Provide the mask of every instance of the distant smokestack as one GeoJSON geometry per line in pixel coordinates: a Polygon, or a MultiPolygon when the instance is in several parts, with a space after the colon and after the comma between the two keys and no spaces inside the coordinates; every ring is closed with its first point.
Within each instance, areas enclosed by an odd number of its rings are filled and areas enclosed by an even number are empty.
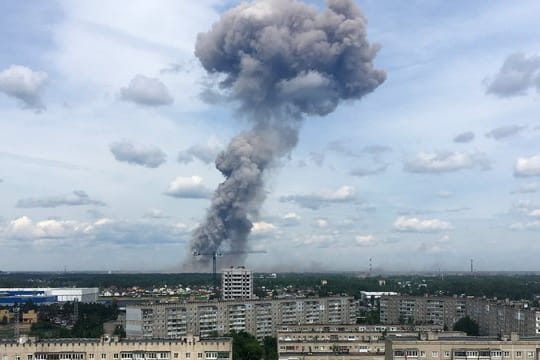
{"type": "MultiPolygon", "coordinates": [[[[211,253],[224,245],[231,250],[238,252],[245,250],[252,223],[258,216],[261,205],[265,198],[264,179],[266,170],[275,165],[276,160],[291,152],[298,142],[298,133],[303,117],[313,115],[325,116],[334,110],[341,101],[360,99],[384,82],[386,75],[384,71],[374,69],[373,61],[380,46],[370,44],[366,37],[366,19],[352,0],[329,0],[324,11],[318,12],[316,8],[295,0],[261,0],[241,4],[225,12],[208,33],[198,34],[195,53],[208,73],[222,75],[218,95],[238,104],[238,114],[249,119],[253,128],[234,137],[226,149],[216,158],[216,166],[226,179],[217,188],[205,220],[194,232],[189,252],[211,253]]],[[[192,258],[187,260],[196,269],[201,265],[207,265],[208,258],[201,258],[202,264],[194,263],[192,258]]],[[[237,263],[244,258],[240,255],[230,263],[237,263]]],[[[216,89],[207,89],[215,93],[216,89]]]]}

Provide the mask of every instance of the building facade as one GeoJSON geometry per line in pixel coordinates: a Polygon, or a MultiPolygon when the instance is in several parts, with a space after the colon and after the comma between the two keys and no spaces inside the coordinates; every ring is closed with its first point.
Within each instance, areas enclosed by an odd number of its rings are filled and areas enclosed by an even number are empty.
{"type": "Polygon", "coordinates": [[[429,326],[387,325],[340,325],[318,324],[309,325],[289,325],[280,327],[277,334],[278,344],[278,354],[280,360],[324,360],[331,359],[354,360],[383,360],[385,349],[385,337],[395,334],[401,336],[412,336],[418,334],[418,331],[439,331],[443,329],[435,325],[429,326]]]}
{"type": "Polygon", "coordinates": [[[528,302],[469,297],[458,297],[382,296],[380,300],[380,319],[382,324],[404,323],[427,324],[435,324],[446,326],[449,330],[462,317],[468,316],[478,323],[480,336],[496,336],[514,332],[522,336],[540,336],[540,311],[529,306],[528,302]]]}
{"type": "Polygon", "coordinates": [[[353,297],[332,297],[324,298],[281,299],[275,300],[255,300],[216,302],[175,303],[140,305],[127,305],[126,310],[126,333],[129,338],[177,338],[192,334],[206,337],[216,334],[225,334],[233,330],[238,331],[245,331],[255,336],[260,340],[267,336],[276,336],[278,326],[283,325],[326,323],[331,324],[352,324],[356,321],[353,297]]]}
{"type": "Polygon", "coordinates": [[[428,334],[424,336],[407,338],[405,337],[389,336],[386,340],[385,349],[386,349],[385,360],[538,360],[540,349],[540,337],[522,338],[522,340],[516,333],[506,338],[486,337],[449,336],[444,333],[439,334],[428,334]]]}
{"type": "Polygon", "coordinates": [[[241,266],[239,267],[231,267],[222,271],[222,282],[221,291],[223,300],[248,300],[253,298],[253,278],[251,270],[241,266]]]}
{"type": "Polygon", "coordinates": [[[232,342],[231,338],[200,339],[196,337],[186,337],[181,339],[169,340],[141,340],[133,341],[114,338],[90,339],[61,339],[39,340],[24,338],[18,340],[0,340],[0,360],[147,360],[232,360],[232,342]]]}
{"type": "Polygon", "coordinates": [[[380,321],[384,324],[409,323],[428,324],[432,324],[444,326],[451,329],[454,324],[461,318],[466,316],[467,298],[458,297],[410,296],[382,296],[380,299],[380,321]]]}
{"type": "Polygon", "coordinates": [[[50,304],[60,302],[77,301],[87,303],[94,303],[98,301],[99,289],[97,288],[0,288],[0,305],[8,306],[12,306],[16,304],[23,304],[31,300],[35,304],[50,304]]]}

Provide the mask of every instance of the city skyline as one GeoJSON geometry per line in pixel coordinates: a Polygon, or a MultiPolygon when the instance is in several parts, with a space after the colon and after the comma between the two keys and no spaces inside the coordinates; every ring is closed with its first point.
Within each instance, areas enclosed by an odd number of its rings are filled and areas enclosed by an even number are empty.
{"type": "MultiPolygon", "coordinates": [[[[468,271],[471,257],[476,270],[540,270],[534,262],[540,225],[540,118],[540,28],[540,3],[525,0],[518,7],[503,1],[411,2],[355,1],[366,17],[367,40],[381,47],[374,59],[375,68],[386,72],[386,80],[375,90],[356,102],[346,101],[326,117],[306,116],[300,129],[298,143],[264,177],[266,199],[249,235],[248,248],[267,252],[250,255],[245,264],[256,271],[367,271],[370,257],[375,271],[468,271]]],[[[50,270],[181,271],[193,230],[203,222],[213,192],[223,178],[213,161],[235,135],[250,128],[250,124],[236,113],[236,106],[205,90],[211,81],[194,53],[197,33],[208,32],[224,12],[238,5],[238,1],[209,0],[192,3],[170,1],[150,2],[8,2],[1,5],[0,106],[2,113],[0,139],[0,245],[4,254],[0,270],[50,270]]],[[[322,11],[325,2],[312,0],[311,5],[322,11]]]]}

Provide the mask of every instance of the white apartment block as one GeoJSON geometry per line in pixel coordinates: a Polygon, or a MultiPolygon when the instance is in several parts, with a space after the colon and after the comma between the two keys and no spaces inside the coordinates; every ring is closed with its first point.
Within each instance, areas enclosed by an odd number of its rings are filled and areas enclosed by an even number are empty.
{"type": "Polygon", "coordinates": [[[188,337],[172,340],[142,340],[132,341],[106,337],[99,339],[56,339],[40,340],[29,338],[22,338],[18,340],[0,340],[0,360],[7,360],[232,360],[232,338],[215,338],[206,340],[195,337],[188,337]]]}
{"type": "Polygon", "coordinates": [[[239,267],[231,267],[222,271],[222,282],[221,291],[223,300],[244,300],[253,298],[253,278],[251,270],[241,266],[239,267]]]}

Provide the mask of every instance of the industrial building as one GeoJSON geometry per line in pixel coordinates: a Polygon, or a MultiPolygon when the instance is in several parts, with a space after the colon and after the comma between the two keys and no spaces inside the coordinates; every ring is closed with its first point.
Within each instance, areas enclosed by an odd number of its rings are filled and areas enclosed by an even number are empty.
{"type": "Polygon", "coordinates": [[[192,334],[208,337],[215,333],[222,335],[234,330],[239,331],[243,330],[261,339],[267,336],[276,336],[279,325],[310,324],[324,323],[331,324],[354,324],[356,320],[354,305],[354,299],[350,297],[330,297],[323,298],[280,299],[274,300],[254,300],[215,302],[176,303],[137,305],[127,305],[126,310],[126,333],[129,338],[177,338],[192,334]]]}
{"type": "Polygon", "coordinates": [[[223,300],[244,300],[253,298],[253,277],[251,271],[243,266],[238,267],[233,267],[222,270],[222,282],[221,291],[223,300]]]}
{"type": "Polygon", "coordinates": [[[50,304],[59,302],[78,301],[78,302],[91,303],[97,302],[99,293],[99,288],[0,288],[0,305],[7,306],[12,306],[16,304],[23,304],[29,301],[31,301],[36,304],[50,304]]]}
{"type": "Polygon", "coordinates": [[[516,334],[506,337],[473,337],[443,333],[429,333],[411,337],[405,337],[391,336],[387,337],[385,345],[385,360],[538,360],[540,349],[540,337],[521,338],[516,334]]]}
{"type": "Polygon", "coordinates": [[[196,337],[186,337],[173,340],[156,339],[131,341],[114,338],[90,339],[60,339],[40,340],[28,338],[22,338],[18,340],[0,340],[0,359],[5,360],[140,360],[148,359],[157,360],[232,360],[232,339],[226,338],[200,339],[196,337]]]}

